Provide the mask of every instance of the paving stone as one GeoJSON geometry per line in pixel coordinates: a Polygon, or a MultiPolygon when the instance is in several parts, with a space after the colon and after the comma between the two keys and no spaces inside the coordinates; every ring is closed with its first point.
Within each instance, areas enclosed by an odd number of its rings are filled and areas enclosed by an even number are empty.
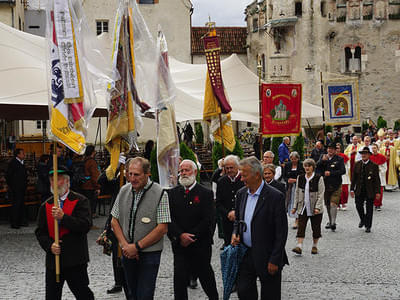
{"type": "MultiPolygon", "coordinates": [[[[400,192],[385,193],[381,212],[374,211],[372,233],[368,234],[363,230],[358,228],[358,218],[354,203],[350,197],[349,210],[338,212],[336,233],[322,228],[322,237],[318,245],[319,255],[310,255],[312,245],[311,228],[307,228],[302,257],[298,257],[290,251],[296,244],[296,230],[290,229],[286,248],[289,258],[290,266],[286,266],[283,272],[282,299],[400,299],[400,266],[398,258],[400,235],[400,202],[399,204],[400,192]]],[[[15,231],[3,222],[0,226],[0,299],[31,300],[44,299],[44,253],[37,242],[34,235],[35,223],[15,231]]],[[[123,294],[109,295],[105,291],[113,285],[111,257],[102,254],[102,248],[96,245],[95,241],[105,221],[105,216],[94,220],[98,229],[91,230],[88,235],[90,256],[89,268],[90,286],[98,300],[124,299],[123,294]]],[[[173,260],[169,241],[165,239],[165,248],[162,255],[155,296],[157,300],[173,299],[173,260]]],[[[219,293],[222,300],[222,283],[219,258],[219,249],[223,242],[216,237],[213,251],[212,264],[215,272],[219,293]]],[[[189,290],[189,299],[203,300],[207,299],[200,286],[194,290],[189,290]]],[[[63,299],[75,299],[66,284],[63,293],[63,299]]],[[[325,213],[323,225],[328,221],[325,213]]],[[[232,295],[231,299],[238,299],[236,295],[232,295]]],[[[288,220],[291,225],[293,220],[288,220]]]]}

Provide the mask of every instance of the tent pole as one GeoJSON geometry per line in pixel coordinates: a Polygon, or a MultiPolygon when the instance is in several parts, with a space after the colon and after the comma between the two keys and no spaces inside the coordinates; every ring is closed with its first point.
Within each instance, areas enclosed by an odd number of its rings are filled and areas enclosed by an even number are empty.
{"type": "Polygon", "coordinates": [[[326,141],[325,138],[325,115],[324,100],[323,83],[323,75],[321,70],[320,75],[320,79],[321,95],[321,99],[322,115],[323,122],[324,138],[324,145],[326,141]]]}
{"type": "Polygon", "coordinates": [[[262,71],[261,56],[258,56],[258,62],[257,66],[259,82],[259,145],[260,157],[259,157],[262,162],[263,159],[263,144],[262,142],[263,138],[262,119],[262,71]]]}

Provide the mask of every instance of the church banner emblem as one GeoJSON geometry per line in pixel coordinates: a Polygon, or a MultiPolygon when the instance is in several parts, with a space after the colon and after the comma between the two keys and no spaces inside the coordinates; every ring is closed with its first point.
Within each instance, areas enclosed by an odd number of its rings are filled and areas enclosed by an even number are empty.
{"type": "Polygon", "coordinates": [[[301,129],[301,116],[302,94],[302,88],[301,84],[262,84],[262,103],[261,112],[262,132],[264,137],[277,136],[299,135],[301,129]]]}
{"type": "Polygon", "coordinates": [[[326,123],[330,125],[335,125],[358,124],[360,123],[359,95],[358,94],[358,83],[354,79],[349,81],[326,81],[324,84],[324,106],[326,123]]]}

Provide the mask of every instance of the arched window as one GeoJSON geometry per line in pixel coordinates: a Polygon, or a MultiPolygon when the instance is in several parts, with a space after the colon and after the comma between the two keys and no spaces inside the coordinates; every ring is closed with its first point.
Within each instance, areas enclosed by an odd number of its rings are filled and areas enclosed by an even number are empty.
{"type": "Polygon", "coordinates": [[[359,72],[361,71],[361,48],[362,47],[358,46],[355,48],[354,59],[354,71],[359,72]]]}
{"type": "Polygon", "coordinates": [[[346,47],[345,50],[345,71],[347,72],[351,71],[350,68],[350,60],[352,59],[352,55],[350,47],[346,47]]]}

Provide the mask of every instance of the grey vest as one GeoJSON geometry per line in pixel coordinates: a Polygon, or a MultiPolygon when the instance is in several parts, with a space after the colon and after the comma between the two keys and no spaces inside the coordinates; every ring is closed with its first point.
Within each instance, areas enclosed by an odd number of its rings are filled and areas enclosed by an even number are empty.
{"type": "MultiPolygon", "coordinates": [[[[145,191],[137,206],[137,209],[132,220],[130,214],[132,208],[133,198],[132,187],[130,183],[125,184],[121,189],[118,195],[119,201],[119,223],[123,231],[125,237],[129,243],[135,242],[140,240],[150,233],[157,225],[157,209],[164,191],[159,184],[153,182],[151,186],[145,191]],[[129,229],[130,222],[134,222],[133,231],[133,241],[130,240],[129,229]]],[[[162,251],[163,247],[163,237],[159,241],[149,247],[142,250],[144,252],[162,251]]]]}

